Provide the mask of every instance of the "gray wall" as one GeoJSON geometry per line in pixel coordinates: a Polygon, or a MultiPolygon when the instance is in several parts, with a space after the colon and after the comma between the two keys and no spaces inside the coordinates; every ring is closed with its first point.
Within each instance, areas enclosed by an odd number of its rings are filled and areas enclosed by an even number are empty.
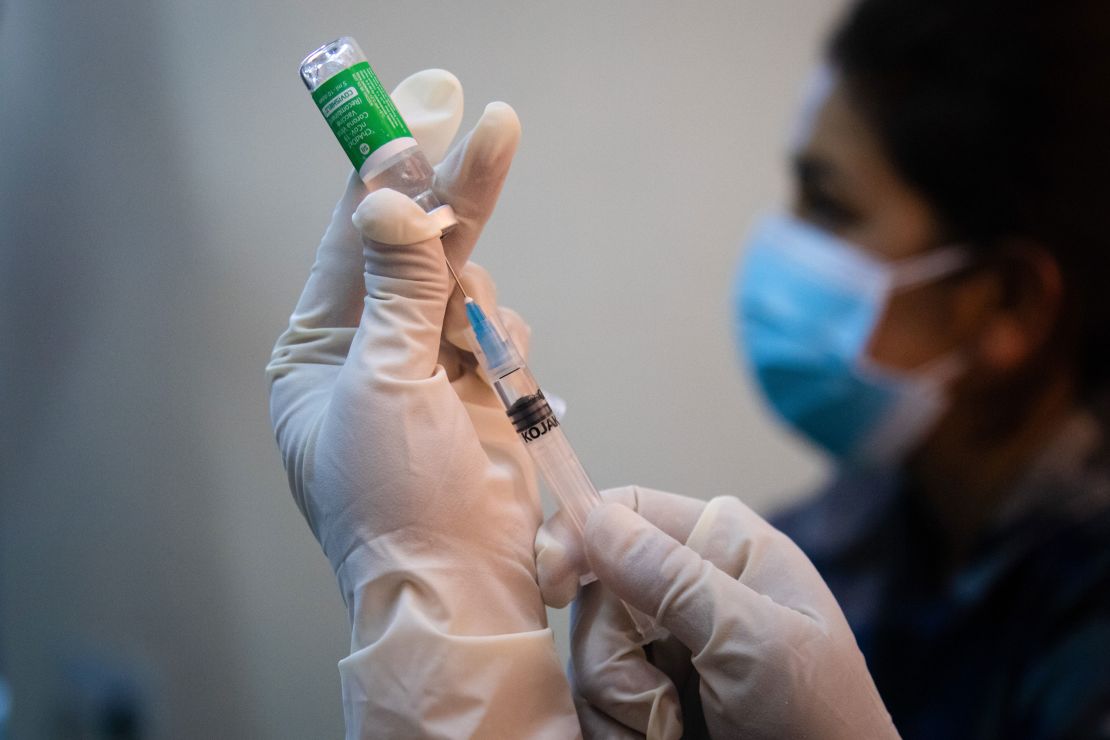
{"type": "MultiPolygon", "coordinates": [[[[262,2],[258,0],[7,0],[0,16],[0,319],[3,328],[0,555],[0,666],[15,694],[14,738],[65,737],[112,697],[142,704],[150,737],[338,737],[342,727],[335,662],[346,652],[347,620],[330,569],[291,501],[268,426],[263,366],[297,296],[349,166],[294,75],[301,55],[342,32],[358,38],[387,87],[424,66],[454,70],[466,87],[468,128],[489,99],[512,102],[525,125],[522,146],[497,214],[475,256],[498,278],[502,302],[523,312],[534,328],[533,368],[545,386],[569,400],[568,432],[599,486],[638,483],[703,497],[731,492],[765,512],[812,485],[820,476],[819,462],[773,425],[739,371],[729,329],[728,288],[741,237],[757,212],[780,201],[786,188],[784,152],[800,86],[839,3],[822,0],[619,3],[262,2]]],[[[552,620],[562,641],[565,613],[552,620]]]]}

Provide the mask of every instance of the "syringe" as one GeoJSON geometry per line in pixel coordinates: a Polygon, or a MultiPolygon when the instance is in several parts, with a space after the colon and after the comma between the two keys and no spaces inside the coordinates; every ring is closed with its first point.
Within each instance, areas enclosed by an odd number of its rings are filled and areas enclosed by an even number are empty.
{"type": "MultiPolygon", "coordinates": [[[[507,333],[495,319],[490,318],[472,298],[465,296],[467,318],[474,333],[475,353],[516,430],[544,480],[570,522],[576,536],[581,539],[588,514],[603,500],[576,455],[538,384],[507,333]]],[[[625,604],[627,610],[644,644],[661,638],[665,633],[656,626],[652,618],[625,604]]],[[[580,584],[585,585],[597,580],[591,571],[580,575],[580,584]]]]}

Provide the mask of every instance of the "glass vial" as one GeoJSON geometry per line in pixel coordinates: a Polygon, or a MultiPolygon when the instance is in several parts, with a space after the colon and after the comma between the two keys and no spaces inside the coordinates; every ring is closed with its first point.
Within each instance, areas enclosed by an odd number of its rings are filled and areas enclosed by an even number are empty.
{"type": "Polygon", "coordinates": [[[391,99],[372,70],[362,51],[351,37],[342,37],[319,48],[307,56],[300,65],[300,76],[328,124],[369,190],[388,187],[407,195],[433,217],[444,234],[458,223],[451,207],[440,202],[432,188],[434,171],[391,99]]]}

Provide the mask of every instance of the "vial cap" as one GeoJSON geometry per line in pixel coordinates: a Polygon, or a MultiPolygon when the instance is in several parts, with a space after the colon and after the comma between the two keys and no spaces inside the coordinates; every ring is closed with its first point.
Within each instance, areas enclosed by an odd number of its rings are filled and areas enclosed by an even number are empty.
{"type": "Polygon", "coordinates": [[[453,209],[450,205],[442,205],[427,213],[441,232],[441,236],[446,234],[457,225],[458,221],[455,213],[453,209]]]}

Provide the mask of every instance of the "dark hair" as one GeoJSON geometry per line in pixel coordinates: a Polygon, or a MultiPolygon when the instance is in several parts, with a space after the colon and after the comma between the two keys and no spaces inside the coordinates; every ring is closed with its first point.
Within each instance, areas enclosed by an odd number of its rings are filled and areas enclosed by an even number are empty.
{"type": "Polygon", "coordinates": [[[981,250],[988,250],[1007,239],[1030,239],[1050,250],[1060,264],[1070,305],[1065,309],[1077,332],[1082,390],[1096,390],[1110,382],[1110,0],[862,0],[849,11],[830,41],[829,59],[842,75],[850,96],[876,131],[896,171],[931,203],[946,227],[981,250]]]}

